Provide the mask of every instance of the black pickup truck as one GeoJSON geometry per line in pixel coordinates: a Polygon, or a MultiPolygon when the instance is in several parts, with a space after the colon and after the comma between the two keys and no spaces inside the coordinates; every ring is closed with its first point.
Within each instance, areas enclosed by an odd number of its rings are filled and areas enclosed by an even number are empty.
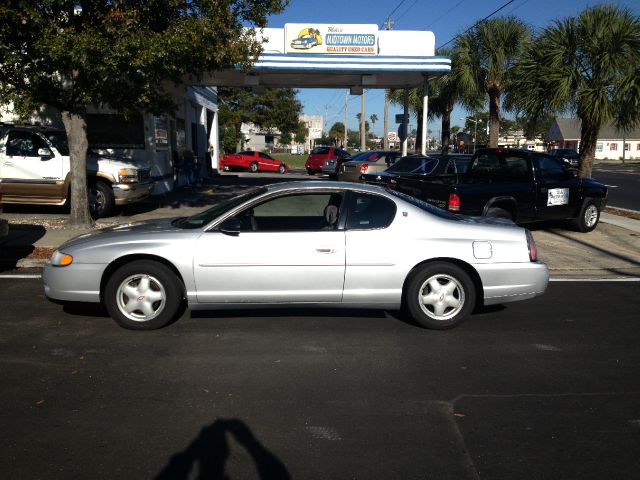
{"type": "Polygon", "coordinates": [[[517,223],[525,223],[550,220],[567,220],[579,231],[588,232],[595,229],[607,199],[607,187],[591,178],[578,178],[574,172],[568,170],[560,160],[541,152],[507,149],[480,149],[474,155],[465,174],[426,177],[421,175],[395,175],[389,178],[387,185],[394,189],[421,199],[433,205],[464,215],[508,218],[517,223]]]}

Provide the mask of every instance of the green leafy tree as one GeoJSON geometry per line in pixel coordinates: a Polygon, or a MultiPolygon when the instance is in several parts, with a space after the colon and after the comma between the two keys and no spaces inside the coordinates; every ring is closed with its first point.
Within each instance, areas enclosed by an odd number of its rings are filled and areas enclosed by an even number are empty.
{"type": "Polygon", "coordinates": [[[86,117],[87,105],[106,106],[120,112],[134,111],[171,112],[175,107],[173,97],[175,86],[180,85],[188,73],[195,76],[222,69],[248,67],[252,58],[260,52],[261,42],[247,26],[265,27],[268,15],[282,11],[287,0],[221,0],[216,2],[201,0],[158,0],[146,2],[135,0],[96,0],[92,1],[54,0],[13,0],[1,2],[0,12],[0,103],[13,102],[17,111],[26,115],[46,104],[60,111],[69,142],[71,169],[71,202],[70,227],[86,227],[92,223],[88,209],[86,167],[87,141],[86,117]]]}
{"type": "MultiPolygon", "coordinates": [[[[237,141],[235,148],[236,152],[242,150],[244,140],[240,132],[242,123],[251,123],[259,127],[272,132],[277,130],[283,135],[294,135],[301,131],[299,117],[302,111],[302,106],[297,97],[297,90],[285,88],[268,88],[257,93],[250,88],[242,88],[222,87],[217,90],[220,103],[219,110],[219,121],[221,126],[234,130],[237,141]]],[[[287,144],[292,143],[290,138],[287,144]]]]}
{"type": "Polygon", "coordinates": [[[298,126],[295,132],[295,134],[294,138],[296,143],[301,144],[305,143],[308,135],[309,135],[309,130],[305,122],[298,122],[298,126]]]}
{"type": "Polygon", "coordinates": [[[519,64],[517,87],[507,101],[535,121],[554,113],[571,111],[581,119],[581,134],[579,175],[583,177],[591,176],[597,140],[601,126],[612,120],[621,131],[632,129],[640,123],[640,18],[632,14],[628,9],[611,5],[600,5],[585,9],[579,16],[556,21],[540,33],[519,64]]]}
{"type": "Polygon", "coordinates": [[[497,147],[499,134],[501,103],[502,96],[511,89],[514,79],[515,65],[530,42],[531,34],[529,27],[522,21],[514,17],[505,17],[486,20],[480,22],[467,32],[457,37],[452,61],[456,68],[457,81],[465,94],[473,98],[481,96],[488,98],[490,123],[489,147],[497,147]]]}

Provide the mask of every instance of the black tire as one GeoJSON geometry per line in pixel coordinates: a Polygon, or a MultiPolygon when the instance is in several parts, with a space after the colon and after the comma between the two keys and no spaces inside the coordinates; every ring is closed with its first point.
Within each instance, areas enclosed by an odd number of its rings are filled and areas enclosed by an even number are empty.
{"type": "Polygon", "coordinates": [[[307,168],[307,171],[308,175],[312,175],[311,176],[315,175],[316,172],[314,170],[307,168]]]}
{"type": "Polygon", "coordinates": [[[286,170],[286,168],[284,164],[281,164],[278,168],[278,170],[280,174],[284,174],[286,170]]]}
{"type": "Polygon", "coordinates": [[[594,230],[599,222],[600,214],[600,210],[599,203],[592,199],[587,199],[584,203],[577,217],[572,222],[575,229],[580,232],[587,233],[594,230]]]}
{"type": "Polygon", "coordinates": [[[511,213],[508,211],[502,208],[496,207],[491,207],[493,208],[489,208],[486,214],[487,217],[497,218],[501,218],[511,220],[513,221],[514,219],[511,213]]]}
{"type": "Polygon", "coordinates": [[[110,316],[123,328],[134,330],[151,330],[161,328],[174,320],[182,305],[184,296],[184,288],[177,275],[166,266],[158,262],[147,260],[138,260],[124,265],[115,271],[108,280],[104,292],[103,302],[110,316]],[[125,307],[133,301],[141,307],[127,312],[125,307]],[[137,298],[133,299],[125,292],[129,288],[137,298]],[[144,308],[148,309],[149,313],[145,313],[144,308]],[[145,287],[145,278],[148,282],[145,287]]]}
{"type": "Polygon", "coordinates": [[[230,171],[230,167],[227,165],[226,164],[223,168],[223,171],[228,172],[226,171],[230,171]]]}
{"type": "Polygon", "coordinates": [[[254,162],[252,162],[249,168],[252,173],[254,173],[258,172],[258,163],[254,162]]]}
{"type": "Polygon", "coordinates": [[[441,330],[452,328],[463,322],[471,313],[475,307],[476,293],[474,284],[470,277],[462,268],[447,262],[436,262],[421,267],[412,273],[407,283],[404,299],[406,309],[413,320],[422,327],[441,330]]]}
{"type": "Polygon", "coordinates": [[[93,218],[104,218],[110,216],[115,208],[115,198],[113,190],[110,185],[103,181],[99,180],[89,186],[89,209],[93,218]]]}

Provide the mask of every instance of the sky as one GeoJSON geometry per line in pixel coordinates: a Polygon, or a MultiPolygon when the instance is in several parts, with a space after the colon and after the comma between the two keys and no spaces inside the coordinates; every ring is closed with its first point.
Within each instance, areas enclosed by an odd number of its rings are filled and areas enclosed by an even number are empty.
{"type": "MultiPolygon", "coordinates": [[[[269,17],[268,28],[283,28],[286,23],[376,24],[382,29],[387,18],[391,18],[393,30],[429,30],[435,34],[436,47],[441,46],[502,6],[509,4],[493,16],[517,16],[538,31],[547,26],[554,20],[578,15],[585,8],[602,3],[610,3],[629,8],[635,15],[640,15],[640,0],[613,1],[561,0],[511,0],[460,0],[314,0],[291,0],[289,6],[280,14],[269,17]]],[[[300,89],[298,97],[302,103],[304,114],[325,115],[325,131],[336,122],[344,122],[345,89],[300,89]]],[[[379,89],[365,91],[365,116],[367,120],[374,112],[378,119],[373,128],[374,133],[381,135],[383,129],[384,91],[379,89]]],[[[350,96],[348,106],[348,129],[358,129],[356,115],[360,111],[361,96],[350,96]]],[[[457,107],[452,114],[452,125],[464,125],[462,118],[471,113],[457,107]]],[[[390,105],[389,114],[390,130],[396,127],[394,122],[396,113],[402,113],[401,107],[390,105]]],[[[429,128],[434,136],[439,136],[440,121],[430,122],[429,128]]],[[[412,118],[410,128],[415,128],[416,119],[412,118]]]]}

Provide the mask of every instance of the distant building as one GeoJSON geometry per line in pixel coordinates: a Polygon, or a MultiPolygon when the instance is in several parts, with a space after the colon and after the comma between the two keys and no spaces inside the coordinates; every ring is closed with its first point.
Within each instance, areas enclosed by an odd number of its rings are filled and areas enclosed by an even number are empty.
{"type": "MultiPolygon", "coordinates": [[[[640,127],[628,132],[620,132],[611,123],[600,128],[596,146],[595,159],[622,159],[623,155],[623,141],[624,143],[624,157],[627,159],[640,159],[640,127]]],[[[581,131],[581,121],[578,119],[566,118],[555,118],[546,137],[551,144],[551,148],[573,149],[579,151],[580,147],[581,131]]]]}
{"type": "Polygon", "coordinates": [[[305,140],[305,145],[304,147],[305,151],[310,151],[314,146],[316,140],[321,138],[324,128],[324,117],[320,115],[308,115],[304,114],[299,117],[300,122],[303,122],[308,129],[308,134],[305,140]]]}

